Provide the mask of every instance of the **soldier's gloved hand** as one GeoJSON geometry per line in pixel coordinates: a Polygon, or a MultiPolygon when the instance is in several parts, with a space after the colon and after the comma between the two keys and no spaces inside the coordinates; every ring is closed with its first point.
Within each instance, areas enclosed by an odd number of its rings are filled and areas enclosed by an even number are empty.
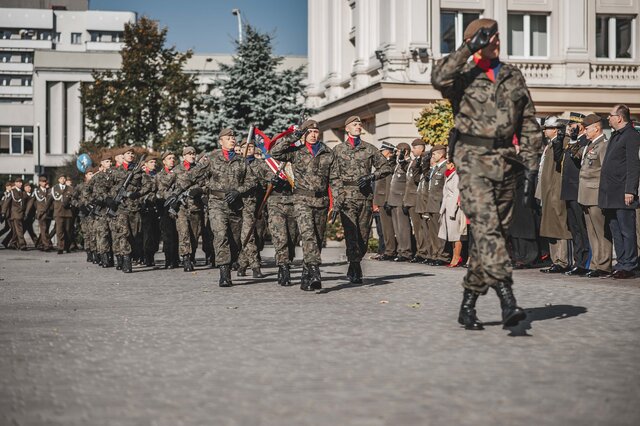
{"type": "Polygon", "coordinates": [[[298,128],[295,131],[294,129],[293,135],[296,141],[298,141],[305,135],[306,131],[298,128]]]}
{"type": "Polygon", "coordinates": [[[360,189],[364,189],[370,186],[371,184],[375,179],[375,175],[374,174],[370,174],[368,175],[359,177],[357,181],[358,185],[360,189]]]}
{"type": "Polygon", "coordinates": [[[240,193],[236,190],[231,190],[226,193],[224,198],[225,200],[228,204],[232,204],[240,195],[240,193]]]}
{"type": "Polygon", "coordinates": [[[111,197],[107,197],[105,200],[105,205],[109,207],[111,210],[115,210],[117,209],[117,205],[116,201],[112,198],[111,197]]]}
{"type": "Polygon", "coordinates": [[[405,160],[406,154],[404,150],[400,150],[397,158],[399,160],[397,161],[402,163],[406,161],[405,160]]]}
{"type": "Polygon", "coordinates": [[[409,216],[409,207],[403,205],[402,208],[403,214],[406,214],[404,215],[409,216]]]}
{"type": "Polygon", "coordinates": [[[189,190],[189,196],[193,198],[199,196],[203,194],[203,191],[201,187],[197,186],[189,190]]]}
{"type": "Polygon", "coordinates": [[[177,202],[178,198],[177,195],[170,195],[166,200],[164,204],[165,207],[170,207],[174,206],[177,202]]]}
{"type": "Polygon", "coordinates": [[[415,161],[415,167],[419,169],[422,165],[422,156],[418,156],[415,161]]]}
{"type": "Polygon", "coordinates": [[[136,200],[140,198],[141,197],[141,193],[138,191],[127,192],[127,197],[132,200],[136,200]]]}
{"type": "Polygon", "coordinates": [[[5,218],[5,215],[2,213],[0,213],[0,222],[4,222],[5,218]]]}
{"type": "Polygon", "coordinates": [[[527,170],[524,174],[524,185],[523,204],[525,208],[532,208],[534,205],[535,190],[536,186],[538,171],[536,170],[527,170]]]}
{"type": "Polygon", "coordinates": [[[389,205],[388,202],[385,202],[383,206],[383,208],[388,216],[392,214],[392,206],[389,205]]]}
{"type": "Polygon", "coordinates": [[[490,41],[492,37],[497,31],[497,25],[495,25],[490,28],[481,28],[478,30],[476,32],[467,43],[467,45],[471,52],[474,53],[480,50],[489,45],[490,41]]]}

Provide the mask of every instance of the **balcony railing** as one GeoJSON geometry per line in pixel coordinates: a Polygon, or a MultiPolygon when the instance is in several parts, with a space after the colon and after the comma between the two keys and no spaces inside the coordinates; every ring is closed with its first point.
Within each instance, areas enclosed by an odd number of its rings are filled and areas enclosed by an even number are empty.
{"type": "Polygon", "coordinates": [[[33,73],[34,68],[32,63],[10,62],[0,62],[0,73],[4,72],[29,73],[33,73]]]}
{"type": "Polygon", "coordinates": [[[40,40],[18,39],[0,39],[0,48],[11,48],[42,49],[52,49],[52,41],[48,40],[40,40]]]}
{"type": "Polygon", "coordinates": [[[0,96],[11,96],[24,97],[33,95],[33,86],[0,86],[0,96]]]}

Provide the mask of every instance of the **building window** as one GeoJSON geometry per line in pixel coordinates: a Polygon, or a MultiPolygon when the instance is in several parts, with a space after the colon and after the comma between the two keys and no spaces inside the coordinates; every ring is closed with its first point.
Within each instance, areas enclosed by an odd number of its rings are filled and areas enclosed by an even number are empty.
{"type": "Polygon", "coordinates": [[[442,11],[440,15],[440,50],[442,54],[448,54],[456,50],[456,48],[462,44],[464,30],[469,23],[480,17],[480,13],[476,12],[468,12],[442,11]]]}
{"type": "Polygon", "coordinates": [[[508,16],[508,55],[514,57],[535,58],[548,57],[549,44],[548,30],[549,26],[549,15],[517,14],[511,12],[508,16]]]}
{"type": "Polygon", "coordinates": [[[33,154],[33,127],[0,127],[0,154],[11,154],[15,155],[28,154],[33,154]]]}
{"type": "Polygon", "coordinates": [[[597,15],[596,22],[596,58],[618,59],[623,58],[633,58],[633,51],[635,35],[635,18],[627,16],[613,16],[597,15]]]}
{"type": "Polygon", "coordinates": [[[71,33],[71,44],[81,44],[82,40],[82,34],[80,33],[71,33]]]}

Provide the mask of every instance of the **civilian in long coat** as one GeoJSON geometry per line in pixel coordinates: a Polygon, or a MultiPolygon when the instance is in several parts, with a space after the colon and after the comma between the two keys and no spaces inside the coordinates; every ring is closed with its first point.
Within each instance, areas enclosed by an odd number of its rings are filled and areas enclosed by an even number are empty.
{"type": "Polygon", "coordinates": [[[462,244],[461,240],[466,237],[466,218],[459,204],[460,198],[460,194],[458,186],[459,182],[459,177],[456,171],[454,163],[448,161],[446,166],[445,177],[445,182],[443,188],[443,199],[440,211],[440,225],[438,237],[453,244],[453,257],[448,267],[456,267],[462,264],[461,252],[462,250],[462,244]]]}
{"type": "MultiPolygon", "coordinates": [[[[560,164],[554,157],[553,148],[553,143],[558,136],[558,129],[563,128],[564,124],[556,117],[550,117],[545,120],[544,128],[545,138],[548,142],[543,151],[540,166],[539,179],[535,197],[541,201],[541,215],[540,236],[549,239],[551,261],[553,265],[549,268],[541,270],[542,272],[553,273],[565,272],[569,266],[568,261],[567,240],[572,239],[567,224],[566,203],[560,199],[562,178],[560,164]]],[[[568,143],[568,137],[563,140],[564,148],[568,143]]]]}
{"type": "Polygon", "coordinates": [[[604,209],[605,219],[610,228],[617,258],[617,263],[614,267],[613,278],[630,278],[634,276],[632,271],[637,267],[636,214],[635,210],[638,206],[638,185],[640,178],[640,135],[633,127],[630,121],[630,110],[624,105],[615,105],[612,109],[609,116],[609,124],[614,131],[609,142],[601,171],[598,204],[600,208],[604,209]]]}

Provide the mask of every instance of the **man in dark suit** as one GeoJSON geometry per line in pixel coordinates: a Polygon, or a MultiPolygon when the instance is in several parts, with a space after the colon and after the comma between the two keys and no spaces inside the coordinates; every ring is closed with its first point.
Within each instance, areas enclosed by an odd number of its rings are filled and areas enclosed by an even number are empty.
{"type": "Polygon", "coordinates": [[[636,210],[638,206],[638,186],[640,178],[640,134],[636,132],[631,123],[629,109],[626,105],[618,104],[612,108],[608,118],[610,126],[614,130],[609,141],[601,172],[598,204],[600,208],[604,209],[605,220],[611,231],[617,259],[617,263],[614,267],[613,278],[623,279],[635,277],[633,270],[637,267],[638,253],[636,238],[636,210]]]}

